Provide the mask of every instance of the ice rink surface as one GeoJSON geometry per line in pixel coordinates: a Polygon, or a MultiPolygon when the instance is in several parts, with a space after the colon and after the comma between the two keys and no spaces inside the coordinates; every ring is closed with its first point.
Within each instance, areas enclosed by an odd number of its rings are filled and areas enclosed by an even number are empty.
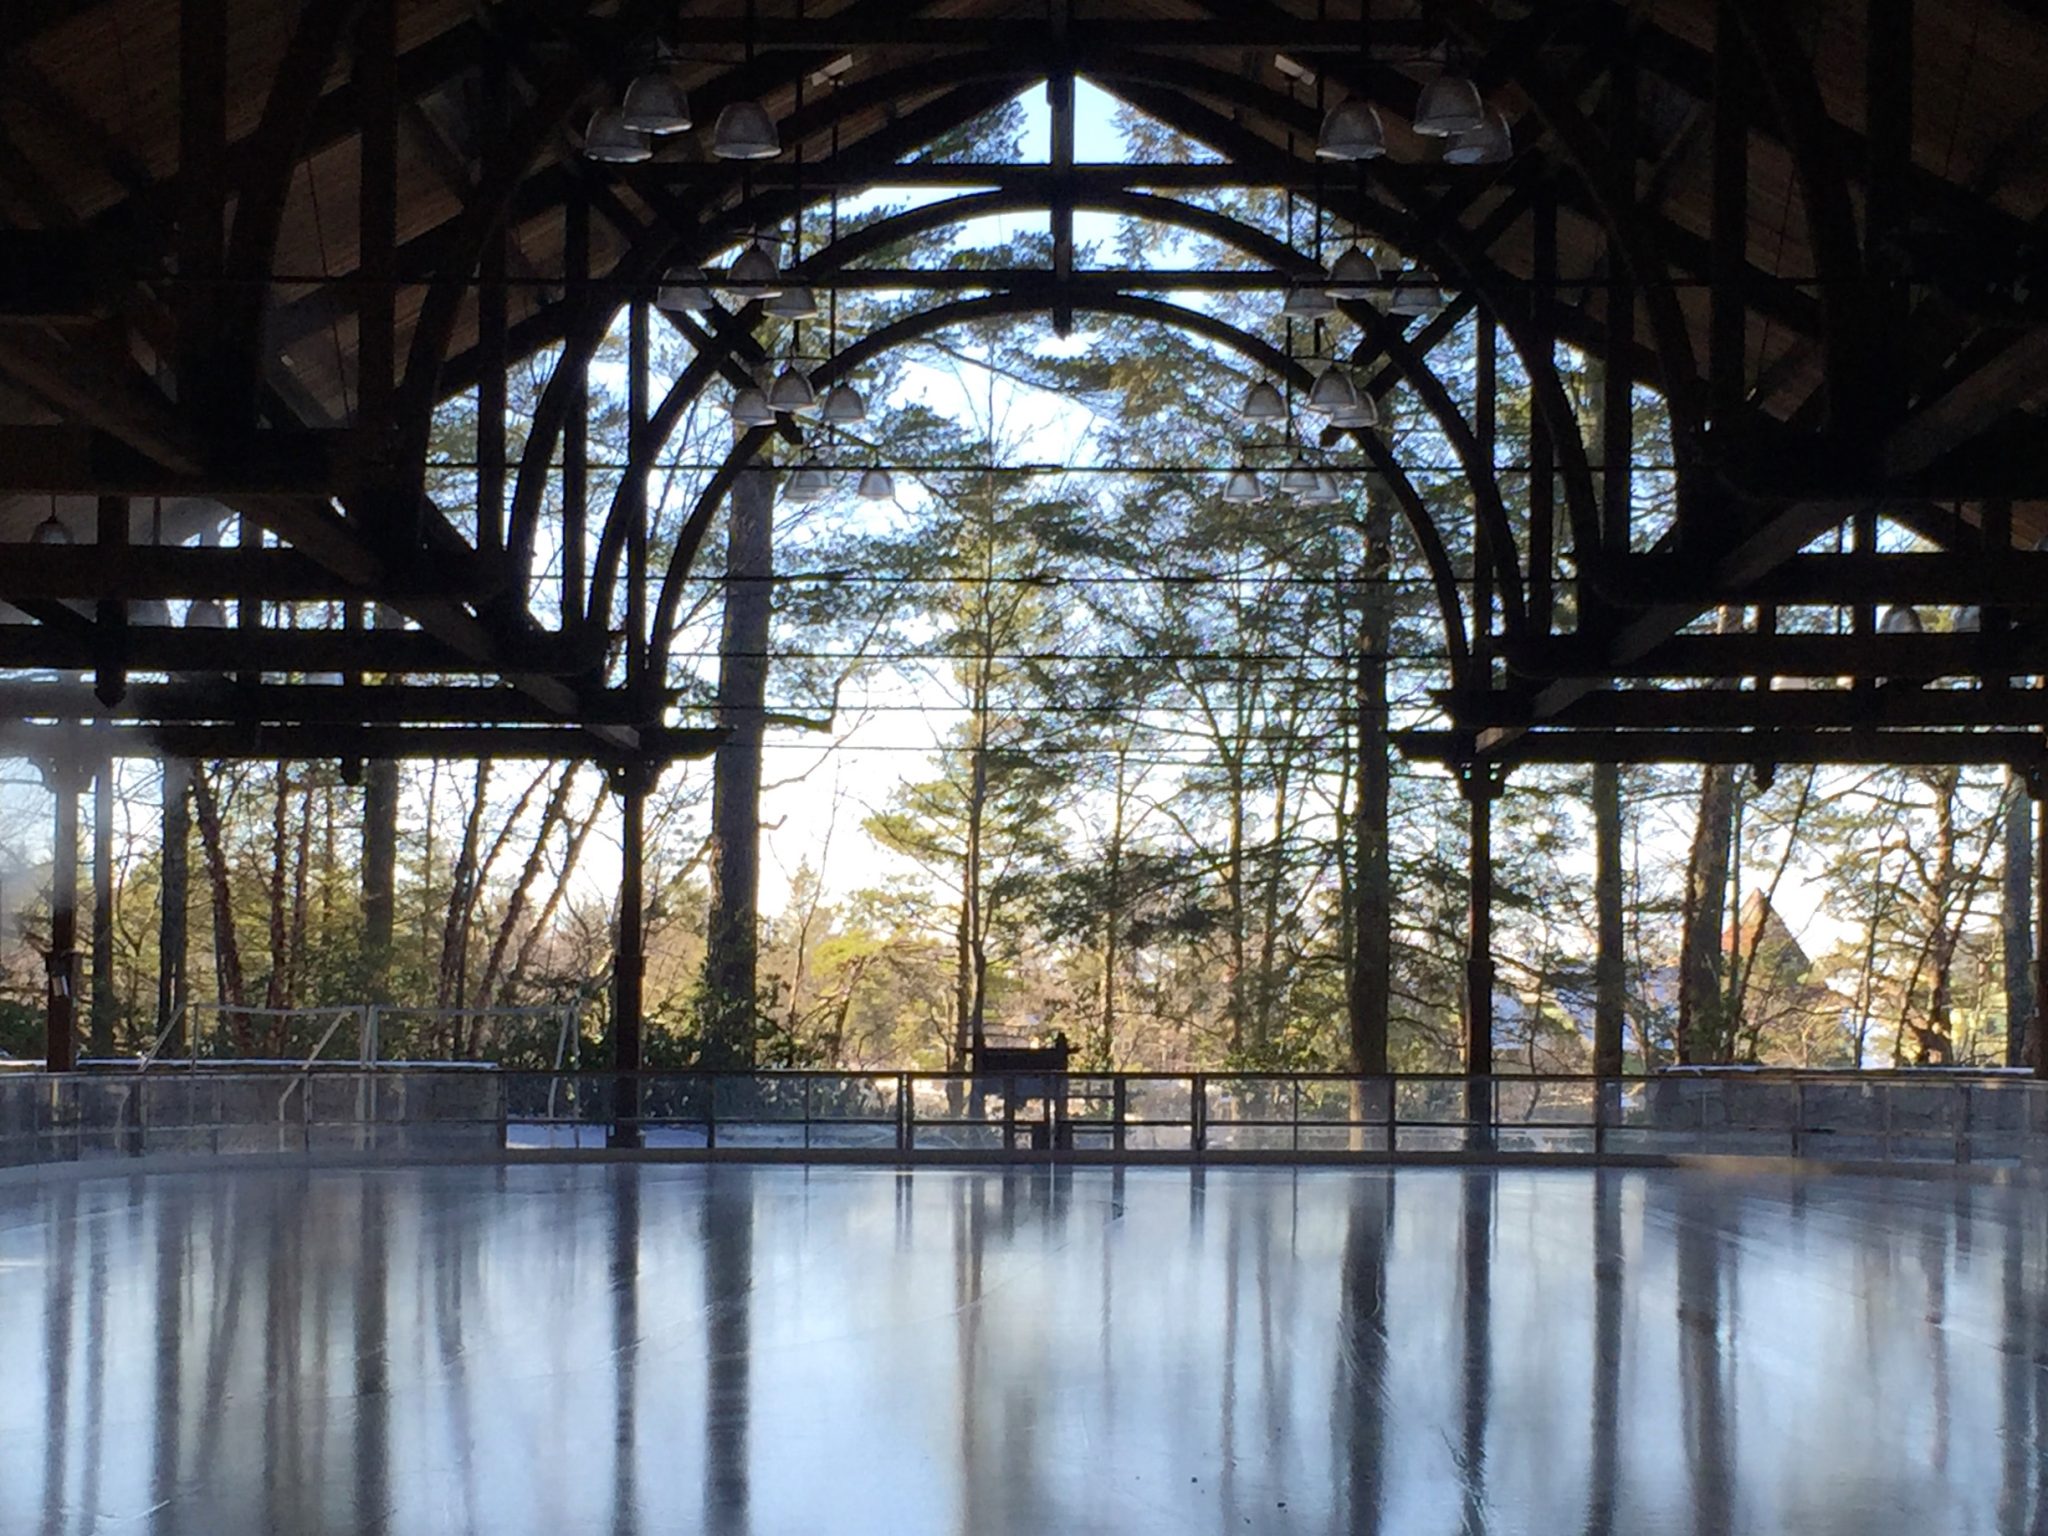
{"type": "Polygon", "coordinates": [[[0,1533],[476,1533],[480,1536],[1182,1532],[1566,1533],[2019,1533],[2048,1523],[2041,1430],[2048,1413],[2048,1203],[2035,1191],[1964,1182],[1648,1171],[1045,1170],[973,1172],[586,1164],[361,1171],[242,1171],[0,1183],[0,1533]]]}

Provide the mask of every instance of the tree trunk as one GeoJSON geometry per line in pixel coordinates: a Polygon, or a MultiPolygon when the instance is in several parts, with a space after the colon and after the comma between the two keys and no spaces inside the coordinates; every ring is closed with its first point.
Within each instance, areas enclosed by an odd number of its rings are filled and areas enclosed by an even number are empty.
{"type": "Polygon", "coordinates": [[[599,789],[586,816],[572,831],[565,851],[561,870],[550,894],[521,943],[513,964],[500,991],[499,1003],[508,1006],[514,1004],[541,944],[551,931],[586,844],[609,798],[609,785],[602,785],[599,789]]]}
{"type": "Polygon", "coordinates": [[[1623,820],[1619,769],[1613,764],[1597,764],[1592,771],[1592,800],[1595,829],[1595,897],[1596,919],[1595,1000],[1593,1071],[1600,1076],[1617,1076],[1623,1071],[1626,1000],[1624,953],[1623,820]]]}
{"type": "Polygon", "coordinates": [[[711,893],[702,1003],[701,1062],[711,1068],[750,1068],[755,1062],[759,912],[759,814],[769,643],[773,602],[773,476],[764,469],[744,471],[735,482],[729,503],[726,590],[717,719],[728,736],[715,755],[710,860],[711,893]]]}
{"type": "MultiPolygon", "coordinates": [[[[161,800],[162,851],[157,1012],[157,1033],[161,1034],[188,1004],[189,864],[191,771],[188,762],[170,757],[163,762],[161,800]]],[[[164,1050],[175,1051],[175,1042],[166,1038],[164,1050]]]]}
{"type": "Polygon", "coordinates": [[[115,901],[115,878],[113,853],[114,765],[110,758],[101,757],[94,780],[93,831],[93,910],[90,1033],[90,1052],[98,1058],[110,1057],[114,1051],[114,1026],[117,1007],[114,973],[115,901]]]}
{"type": "Polygon", "coordinates": [[[392,954],[394,935],[399,785],[398,764],[383,759],[365,764],[362,869],[365,982],[370,1001],[389,1001],[392,954]]]}
{"type": "MultiPolygon", "coordinates": [[[[267,927],[270,967],[265,992],[264,1007],[280,1010],[286,1006],[287,975],[290,962],[286,893],[290,843],[289,810],[290,781],[287,763],[279,761],[273,783],[271,868],[267,889],[267,927]]],[[[282,1045],[282,1020],[272,1021],[266,1050],[282,1045]]]]}
{"type": "Polygon", "coordinates": [[[547,845],[555,829],[565,821],[567,804],[580,764],[573,761],[566,766],[544,806],[540,822],[497,928],[476,993],[480,1003],[488,1005],[498,986],[511,942],[531,900],[531,894],[545,864],[547,845]]]}
{"type": "Polygon", "coordinates": [[[2004,865],[2002,887],[2002,926],[2006,1029],[2005,1059],[2008,1066],[2024,1065],[2027,1028],[2035,1007],[2033,980],[2032,896],[2033,878],[2032,805],[2022,776],[2009,772],[2003,818],[2004,865]]]}
{"type": "MultiPolygon", "coordinates": [[[[468,921],[477,880],[481,832],[488,801],[489,782],[493,768],[492,758],[478,759],[471,802],[464,823],[464,832],[451,878],[448,908],[443,925],[438,969],[437,1006],[445,1009],[456,1003],[466,968],[468,921]]],[[[448,1040],[450,1057],[461,1056],[463,1039],[460,1019],[451,1022],[448,1040]]]]}
{"type": "Polygon", "coordinates": [[[248,1016],[241,1011],[246,1005],[241,957],[234,919],[229,869],[224,848],[219,806],[210,773],[201,767],[192,776],[193,803],[209,877],[219,1000],[229,1009],[229,1028],[240,1053],[254,1054],[248,1016]]]}
{"type": "Polygon", "coordinates": [[[1683,912],[1677,1049],[1681,1063],[1713,1063],[1727,1060],[1728,1029],[1722,1017],[1721,953],[1736,791],[1736,770],[1715,764],[1702,769],[1697,824],[1688,862],[1683,912]]]}
{"type": "Polygon", "coordinates": [[[1350,1069],[1357,1074],[1383,1074],[1388,1070],[1391,984],[1391,874],[1388,831],[1390,788],[1387,679],[1391,616],[1385,577],[1390,565],[1390,520],[1383,493],[1369,480],[1364,525],[1366,548],[1356,687],[1357,797],[1352,819],[1353,944],[1347,998],[1350,1069]]]}
{"type": "Polygon", "coordinates": [[[1957,909],[1956,834],[1954,816],[1958,769],[1935,770],[1929,777],[1936,803],[1936,842],[1933,878],[1928,883],[1923,911],[1929,926],[1930,979],[1926,1023],[1915,1027],[1915,1057],[1917,1065],[1947,1065],[1953,1060],[1953,1044],[1949,1027],[1952,998],[1953,959],[1960,939],[1961,914],[1957,909]]]}

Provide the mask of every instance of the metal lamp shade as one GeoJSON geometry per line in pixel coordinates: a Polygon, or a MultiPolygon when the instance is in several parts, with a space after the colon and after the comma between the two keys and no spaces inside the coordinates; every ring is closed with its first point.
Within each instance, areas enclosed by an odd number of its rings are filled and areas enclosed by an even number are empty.
{"type": "Polygon", "coordinates": [[[1370,393],[1358,390],[1356,404],[1348,408],[1331,413],[1330,421],[1333,426],[1344,428],[1371,428],[1380,425],[1380,416],[1376,401],[1370,393]]]}
{"type": "Polygon", "coordinates": [[[203,598],[189,603],[183,624],[189,629],[202,629],[217,630],[226,628],[226,613],[219,602],[210,598],[203,598]]]}
{"type": "Polygon", "coordinates": [[[856,426],[865,423],[867,415],[864,399],[852,385],[833,385],[823,398],[819,417],[824,423],[836,426],[856,426]]]}
{"type": "Polygon", "coordinates": [[[44,546],[64,546],[73,543],[72,535],[53,511],[33,528],[30,538],[31,543],[44,546]]]}
{"type": "Polygon", "coordinates": [[[732,419],[736,424],[746,427],[763,427],[772,425],[775,418],[774,410],[768,405],[765,393],[760,387],[751,385],[739,389],[734,396],[731,408],[732,419]]]}
{"type": "Polygon", "coordinates": [[[1368,252],[1355,244],[1339,254],[1330,267],[1325,290],[1333,299],[1368,299],[1378,292],[1382,277],[1378,264],[1368,252]]]}
{"type": "Polygon", "coordinates": [[[1440,287],[1433,276],[1419,269],[1412,269],[1401,276],[1391,294],[1387,312],[1393,315],[1412,318],[1432,314],[1443,305],[1443,295],[1440,287]]]}
{"type": "Polygon", "coordinates": [[[722,109],[714,126],[712,153],[719,158],[741,160],[770,159],[782,153],[776,123],[758,102],[742,101],[729,104],[722,109]]]}
{"type": "Polygon", "coordinates": [[[743,249],[728,271],[727,286],[751,298],[769,298],[779,293],[783,285],[783,277],[775,256],[765,243],[757,238],[743,249]]]}
{"type": "Polygon", "coordinates": [[[1255,473],[1247,469],[1240,469],[1232,472],[1226,479],[1221,495],[1224,502],[1234,504],[1254,503],[1264,498],[1264,489],[1255,473]]]}
{"type": "Polygon", "coordinates": [[[621,111],[615,107],[604,107],[595,112],[586,127],[584,150],[586,158],[601,163],[636,163],[650,159],[653,146],[647,134],[634,130],[625,123],[621,111]]]}
{"type": "Polygon", "coordinates": [[[815,464],[806,464],[793,471],[783,489],[784,499],[795,504],[809,504],[821,500],[829,493],[830,483],[825,471],[815,464]]]}
{"type": "Polygon", "coordinates": [[[1445,72],[1428,82],[1420,93],[1412,126],[1418,134],[1435,137],[1449,137],[1454,134],[1478,129],[1485,122],[1485,108],[1477,87],[1464,77],[1445,72]]]}
{"type": "Polygon", "coordinates": [[[1239,413],[1246,421],[1271,422],[1283,420],[1286,414],[1285,401],[1278,388],[1268,380],[1258,380],[1248,388],[1239,413]]]}
{"type": "Polygon", "coordinates": [[[1296,501],[1303,505],[1327,505],[1341,500],[1341,493],[1334,476],[1326,470],[1317,469],[1309,472],[1307,486],[1295,494],[1296,501]]]}
{"type": "Polygon", "coordinates": [[[686,131],[694,125],[685,91],[666,71],[656,70],[634,78],[624,94],[620,114],[625,127],[642,134],[663,135],[686,131]]]}
{"type": "Polygon", "coordinates": [[[1288,292],[1281,308],[1282,316],[1299,319],[1313,319],[1328,316],[1334,312],[1334,302],[1322,288],[1305,284],[1292,287],[1288,292]]]}
{"type": "Polygon", "coordinates": [[[819,308],[814,291],[810,286],[798,283],[790,285],[768,300],[764,306],[765,312],[772,316],[788,319],[806,319],[818,315],[819,308]]]}
{"type": "Polygon", "coordinates": [[[679,268],[670,272],[657,292],[657,305],[662,309],[674,312],[699,311],[712,308],[715,300],[706,283],[705,274],[699,268],[679,268]]]}
{"type": "Polygon", "coordinates": [[[1317,488],[1316,471],[1304,462],[1296,462],[1282,473],[1278,484],[1281,493],[1297,499],[1313,496],[1317,488]]]}
{"type": "Polygon", "coordinates": [[[1330,366],[1314,381],[1306,400],[1306,408],[1319,414],[1330,415],[1355,410],[1359,404],[1359,393],[1347,373],[1335,366],[1330,366]]]}
{"type": "Polygon", "coordinates": [[[1386,153],[1382,122],[1377,111],[1370,103],[1355,98],[1340,103],[1328,112],[1321,127],[1316,152],[1319,157],[1339,161],[1360,161],[1383,157],[1386,153]]]}
{"type": "Polygon", "coordinates": [[[1473,129],[1461,131],[1450,136],[1443,157],[1445,163],[1452,165],[1476,165],[1504,163],[1512,157],[1512,134],[1505,118],[1498,112],[1488,111],[1481,125],[1473,129]]]}
{"type": "Polygon", "coordinates": [[[778,412],[809,413],[818,408],[818,396],[807,374],[792,365],[784,368],[767,390],[766,401],[771,409],[778,412]]]}
{"type": "Polygon", "coordinates": [[[893,475],[885,468],[875,466],[864,471],[859,479],[856,492],[859,498],[868,501],[885,501],[894,499],[896,491],[893,475]]]}

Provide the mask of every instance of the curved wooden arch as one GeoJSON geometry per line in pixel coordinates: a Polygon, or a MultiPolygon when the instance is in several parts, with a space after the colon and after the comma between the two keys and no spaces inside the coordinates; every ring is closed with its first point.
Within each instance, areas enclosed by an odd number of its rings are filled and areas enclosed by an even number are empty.
{"type": "MultiPolygon", "coordinates": [[[[700,495],[684,523],[652,616],[649,671],[656,676],[665,668],[681,592],[717,508],[737,478],[772,435],[772,428],[755,428],[740,438],[700,495]]],[[[1354,431],[1383,477],[1389,479],[1430,571],[1443,620],[1454,685],[1462,680],[1470,654],[1463,605],[1448,551],[1420,496],[1384,442],[1374,433],[1362,429],[1354,431]]],[[[828,386],[883,352],[954,325],[1041,312],[1047,307],[1044,299],[1004,292],[951,303],[905,317],[853,343],[813,372],[814,383],[828,386]]],[[[1163,324],[1209,339],[1304,387],[1312,378],[1307,369],[1266,342],[1211,315],[1161,301],[1124,295],[1076,298],[1077,311],[1118,315],[1163,324]]]]}
{"type": "MultiPolygon", "coordinates": [[[[1521,574],[1515,557],[1516,544],[1497,475],[1469,422],[1434,371],[1402,342],[1398,331],[1381,324],[1384,334],[1379,346],[1407,379],[1458,454],[1474,493],[1476,514],[1488,526],[1504,619],[1511,634],[1519,632],[1527,621],[1521,574]]],[[[1129,212],[1158,222],[1198,230],[1280,269],[1306,275],[1321,271],[1309,257],[1270,234],[1221,213],[1153,194],[1104,193],[1080,197],[1075,206],[1095,211],[1129,212]]],[[[797,269],[805,276],[820,278],[862,256],[912,235],[971,217],[1042,207],[1043,202],[1029,193],[975,193],[925,205],[869,226],[806,259],[797,269]]],[[[600,594],[608,590],[623,543],[624,497],[617,494],[602,537],[591,583],[592,623],[603,617],[594,611],[600,594]]],[[[668,393],[657,413],[674,423],[688,403],[674,398],[688,383],[692,397],[708,383],[712,369],[699,373],[693,365],[668,393]]],[[[642,473],[673,426],[657,434],[650,433],[635,469],[642,473]]],[[[1550,381],[1560,401],[1564,395],[1553,366],[1550,381]]],[[[1576,445],[1578,429],[1574,418],[1570,435],[1576,445]]],[[[1575,538],[1582,524],[1574,515],[1575,538]]]]}
{"type": "Polygon", "coordinates": [[[1730,0],[1735,18],[1752,55],[1794,163],[1805,211],[1809,242],[1819,283],[1823,333],[1823,377],[1827,385],[1829,413],[1838,418],[1856,415],[1855,403],[1866,398],[1870,348],[1865,344],[1863,294],[1865,266],[1847,177],[1827,145],[1829,119],[1806,52],[1781,9],[1748,0],[1730,0]]]}

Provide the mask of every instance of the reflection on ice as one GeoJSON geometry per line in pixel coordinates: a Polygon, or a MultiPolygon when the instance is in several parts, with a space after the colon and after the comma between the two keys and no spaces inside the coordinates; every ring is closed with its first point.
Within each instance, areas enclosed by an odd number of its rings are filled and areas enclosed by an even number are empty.
{"type": "Polygon", "coordinates": [[[8,1323],[8,1391],[0,1396],[0,1531],[557,1532],[1027,1531],[2028,1532],[2043,1518],[2045,1211],[2029,1192],[1987,1185],[1615,1171],[880,1171],[611,1164],[354,1172],[245,1171],[0,1185],[0,1314],[8,1323]]]}

